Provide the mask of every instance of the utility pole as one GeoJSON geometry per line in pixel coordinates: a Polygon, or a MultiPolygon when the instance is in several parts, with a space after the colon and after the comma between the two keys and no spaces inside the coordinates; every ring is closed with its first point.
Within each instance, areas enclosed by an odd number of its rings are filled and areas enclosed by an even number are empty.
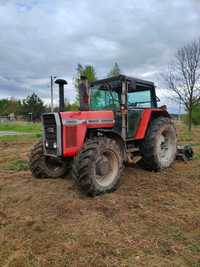
{"type": "Polygon", "coordinates": [[[51,75],[50,79],[51,77],[51,112],[55,111],[54,110],[53,99],[53,86],[54,80],[58,77],[51,75]]]}
{"type": "Polygon", "coordinates": [[[53,77],[51,74],[51,112],[53,112],[53,77]]]}

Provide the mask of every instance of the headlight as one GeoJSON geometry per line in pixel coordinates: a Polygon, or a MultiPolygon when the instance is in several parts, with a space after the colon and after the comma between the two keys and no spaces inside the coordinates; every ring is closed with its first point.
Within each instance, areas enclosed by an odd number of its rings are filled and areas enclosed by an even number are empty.
{"type": "Polygon", "coordinates": [[[45,141],[45,147],[47,147],[48,149],[49,145],[47,141],[45,141]]]}
{"type": "Polygon", "coordinates": [[[53,146],[53,148],[56,149],[57,147],[57,145],[54,141],[53,146]]]}

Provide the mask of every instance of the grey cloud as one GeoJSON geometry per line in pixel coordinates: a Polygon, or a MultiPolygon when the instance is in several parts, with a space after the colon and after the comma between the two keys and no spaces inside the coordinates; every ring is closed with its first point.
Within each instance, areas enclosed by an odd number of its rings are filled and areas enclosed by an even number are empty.
{"type": "Polygon", "coordinates": [[[0,29],[1,33],[0,44],[0,75],[4,80],[0,79],[0,97],[8,97],[14,94],[20,97],[26,96],[26,89],[35,90],[45,99],[49,99],[49,75],[54,74],[65,77],[70,83],[67,95],[69,99],[73,99],[75,94],[73,89],[72,80],[77,63],[88,64],[94,64],[99,77],[103,77],[115,61],[119,63],[123,73],[155,80],[157,73],[164,69],[175,50],[189,40],[198,37],[200,25],[199,6],[198,1],[183,0],[167,1],[152,0],[146,1],[127,0],[123,1],[115,0],[106,1],[80,0],[57,1],[49,0],[25,1],[8,1],[0,1],[0,29]],[[13,81],[6,80],[7,76],[13,81]]]}

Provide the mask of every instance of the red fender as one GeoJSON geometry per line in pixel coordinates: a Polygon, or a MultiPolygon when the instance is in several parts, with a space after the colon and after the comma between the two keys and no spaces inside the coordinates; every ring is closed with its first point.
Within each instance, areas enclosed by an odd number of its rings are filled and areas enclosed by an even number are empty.
{"type": "Polygon", "coordinates": [[[154,116],[158,117],[162,116],[166,117],[170,117],[169,113],[165,110],[161,109],[145,109],[142,114],[141,118],[140,119],[139,125],[134,137],[135,140],[139,140],[144,138],[146,133],[147,129],[152,117],[154,116]]]}

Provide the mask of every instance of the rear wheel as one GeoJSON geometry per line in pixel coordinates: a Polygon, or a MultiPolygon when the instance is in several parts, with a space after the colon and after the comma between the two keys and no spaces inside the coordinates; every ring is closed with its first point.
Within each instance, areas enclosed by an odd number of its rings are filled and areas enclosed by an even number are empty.
{"type": "Polygon", "coordinates": [[[176,131],[174,126],[170,118],[160,117],[153,120],[150,125],[146,136],[144,140],[141,144],[140,149],[142,156],[141,164],[144,168],[152,170],[158,170],[169,167],[173,162],[175,160],[177,147],[176,142],[176,131]]]}
{"type": "Polygon", "coordinates": [[[122,153],[120,147],[115,140],[109,138],[103,137],[99,137],[92,140],[88,140],[85,144],[83,148],[78,155],[74,160],[72,170],[73,177],[75,178],[82,192],[88,195],[94,196],[109,192],[111,192],[115,190],[119,184],[122,173],[123,167],[123,160],[122,153]]]}
{"type": "Polygon", "coordinates": [[[44,155],[43,147],[43,143],[44,142],[40,141],[33,146],[29,155],[29,164],[32,175],[36,178],[41,178],[45,177],[50,178],[55,178],[62,177],[69,172],[71,164],[71,162],[63,159],[60,159],[44,155]]]}

